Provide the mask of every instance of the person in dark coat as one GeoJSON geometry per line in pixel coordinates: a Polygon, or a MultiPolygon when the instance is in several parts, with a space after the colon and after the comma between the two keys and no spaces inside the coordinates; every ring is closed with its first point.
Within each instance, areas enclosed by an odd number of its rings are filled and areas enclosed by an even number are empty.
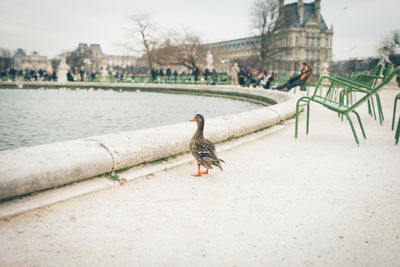
{"type": "Polygon", "coordinates": [[[175,85],[177,82],[178,72],[176,70],[173,72],[174,80],[175,85]]]}
{"type": "Polygon", "coordinates": [[[206,68],[204,72],[204,78],[206,83],[208,83],[208,76],[211,74],[208,68],[206,68]]]}
{"type": "Polygon", "coordinates": [[[166,71],[167,79],[168,83],[169,83],[171,78],[172,72],[170,67],[169,65],[166,71]]]}
{"type": "Polygon", "coordinates": [[[194,79],[194,83],[196,84],[198,79],[198,77],[200,74],[200,70],[197,65],[196,65],[193,70],[194,79]]]}
{"type": "Polygon", "coordinates": [[[69,82],[73,82],[74,80],[74,79],[70,70],[68,70],[67,77],[67,81],[69,82]]]}
{"type": "Polygon", "coordinates": [[[212,85],[216,85],[218,81],[218,74],[214,68],[212,71],[212,85]]]}
{"type": "Polygon", "coordinates": [[[79,71],[80,79],[82,83],[84,81],[84,77],[85,73],[84,68],[82,65],[79,71]]]}

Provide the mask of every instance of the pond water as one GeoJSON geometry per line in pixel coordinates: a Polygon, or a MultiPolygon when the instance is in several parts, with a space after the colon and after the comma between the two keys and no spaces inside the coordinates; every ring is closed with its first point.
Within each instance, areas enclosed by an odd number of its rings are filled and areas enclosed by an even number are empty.
{"type": "Polygon", "coordinates": [[[0,150],[50,143],[124,131],[129,131],[166,125],[188,121],[193,118],[195,114],[199,113],[204,115],[206,119],[219,116],[246,111],[261,107],[256,104],[238,100],[216,97],[140,92],[105,90],[33,89],[0,89],[0,150]]]}

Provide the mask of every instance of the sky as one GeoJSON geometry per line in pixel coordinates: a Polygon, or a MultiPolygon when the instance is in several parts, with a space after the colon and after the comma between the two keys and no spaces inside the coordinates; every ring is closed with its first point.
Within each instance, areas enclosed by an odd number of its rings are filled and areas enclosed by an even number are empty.
{"type": "MultiPolygon", "coordinates": [[[[132,27],[129,17],[136,14],[149,14],[156,29],[160,32],[171,30],[186,29],[194,32],[201,36],[203,42],[215,42],[251,36],[257,33],[252,29],[251,18],[251,0],[166,0],[67,0],[16,0],[10,1],[0,0],[0,47],[7,48],[13,51],[20,47],[30,53],[34,50],[51,58],[56,56],[65,51],[76,49],[79,43],[95,43],[100,44],[104,53],[120,55],[129,54],[122,44],[127,43],[129,39],[128,29],[132,27]]],[[[359,57],[376,56],[379,42],[382,38],[392,30],[400,28],[400,19],[398,15],[400,8],[400,0],[321,0],[321,12],[329,28],[333,25],[334,34],[333,39],[333,59],[338,60],[359,57]]],[[[296,1],[285,0],[285,5],[296,1]]],[[[314,0],[304,0],[306,4],[314,0]]]]}

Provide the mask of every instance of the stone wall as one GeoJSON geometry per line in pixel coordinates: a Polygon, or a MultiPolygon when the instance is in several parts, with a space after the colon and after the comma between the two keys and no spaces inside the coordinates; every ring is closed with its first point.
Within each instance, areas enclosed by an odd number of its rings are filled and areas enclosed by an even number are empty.
{"type": "MultiPolygon", "coordinates": [[[[116,170],[137,165],[144,162],[148,162],[180,153],[189,151],[188,145],[196,127],[193,123],[186,122],[178,124],[135,131],[96,136],[90,138],[8,150],[0,152],[0,199],[5,199],[73,182],[93,177],[116,170]]],[[[214,142],[221,142],[232,137],[245,135],[266,127],[271,126],[295,114],[295,96],[283,93],[260,89],[246,89],[230,87],[185,86],[165,86],[162,90],[176,91],[189,93],[193,92],[231,96],[249,97],[255,99],[270,99],[277,104],[241,113],[206,120],[205,135],[214,142]]],[[[159,85],[138,86],[110,84],[106,87],[118,86],[127,89],[155,90],[159,85]]],[[[82,88],[89,86],[94,87],[93,82],[87,85],[82,83],[73,85],[82,88]]],[[[63,84],[68,87],[71,84],[63,84]]]]}

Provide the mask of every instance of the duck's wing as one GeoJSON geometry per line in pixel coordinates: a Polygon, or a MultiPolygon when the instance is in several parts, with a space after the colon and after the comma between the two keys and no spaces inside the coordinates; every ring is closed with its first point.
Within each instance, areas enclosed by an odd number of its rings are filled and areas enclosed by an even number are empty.
{"type": "Polygon", "coordinates": [[[209,140],[207,139],[203,139],[204,143],[203,141],[204,145],[205,149],[206,149],[211,152],[215,152],[215,147],[213,143],[209,140]]]}
{"type": "Polygon", "coordinates": [[[210,141],[204,138],[198,147],[198,148],[196,152],[198,153],[200,157],[204,159],[208,159],[212,161],[219,161],[215,153],[215,148],[214,144],[210,141]]]}

